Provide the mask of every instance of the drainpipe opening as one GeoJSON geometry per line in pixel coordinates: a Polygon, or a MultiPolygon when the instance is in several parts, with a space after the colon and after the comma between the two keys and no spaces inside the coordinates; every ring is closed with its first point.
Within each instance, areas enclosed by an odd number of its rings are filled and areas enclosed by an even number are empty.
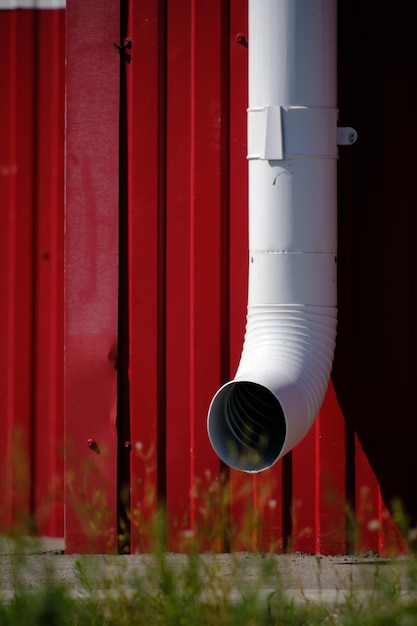
{"type": "Polygon", "coordinates": [[[223,386],[213,398],[209,412],[209,434],[212,446],[221,460],[234,469],[251,473],[259,472],[270,467],[278,459],[284,444],[286,436],[286,422],[281,404],[272,392],[265,387],[257,383],[245,381],[232,381],[223,386]]]}

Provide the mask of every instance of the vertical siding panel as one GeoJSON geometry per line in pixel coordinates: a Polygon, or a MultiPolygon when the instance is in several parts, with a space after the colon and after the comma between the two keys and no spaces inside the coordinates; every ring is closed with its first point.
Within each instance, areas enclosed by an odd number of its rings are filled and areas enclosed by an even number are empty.
{"type": "Polygon", "coordinates": [[[33,161],[34,122],[33,113],[34,77],[33,55],[34,33],[34,12],[1,12],[0,19],[6,30],[4,40],[9,47],[3,58],[7,60],[9,73],[5,77],[5,111],[1,118],[3,142],[5,150],[2,160],[2,181],[8,202],[5,227],[7,258],[4,263],[6,292],[3,330],[6,334],[4,341],[7,369],[0,383],[5,385],[1,394],[5,399],[5,412],[7,427],[7,436],[4,441],[6,470],[4,474],[6,483],[4,491],[7,495],[4,523],[22,524],[21,530],[25,530],[24,521],[32,510],[30,475],[31,461],[32,409],[32,391],[31,382],[33,362],[32,324],[33,302],[33,196],[34,192],[33,161]]]}
{"type": "Polygon", "coordinates": [[[208,404],[220,380],[221,304],[221,231],[222,190],[220,173],[221,157],[221,3],[208,6],[197,2],[173,4],[168,4],[168,97],[167,172],[167,454],[167,504],[171,527],[171,539],[177,547],[185,537],[199,528],[199,540],[210,541],[206,533],[211,525],[207,510],[207,486],[219,473],[219,462],[208,441],[206,423],[208,404]],[[177,19],[181,7],[182,20],[177,19]]]}
{"type": "Polygon", "coordinates": [[[291,548],[298,551],[327,554],[338,554],[344,552],[346,545],[346,525],[345,464],[346,452],[343,416],[337,402],[331,380],[328,390],[319,414],[312,428],[291,453],[292,457],[292,537],[291,548]]]}
{"type": "Polygon", "coordinates": [[[242,32],[248,38],[247,0],[230,0],[230,170],[229,263],[230,276],[229,281],[229,323],[230,367],[228,378],[234,376],[239,363],[243,342],[246,318],[248,269],[248,168],[246,159],[247,151],[246,128],[247,128],[246,113],[248,98],[248,49],[237,42],[236,36],[242,32]]]}
{"type": "Polygon", "coordinates": [[[319,479],[318,483],[319,495],[319,553],[324,554],[343,554],[346,549],[346,449],[344,418],[337,400],[332,380],[330,380],[327,392],[318,417],[319,441],[319,479]]]}
{"type": "Polygon", "coordinates": [[[229,334],[230,350],[230,369],[229,376],[234,376],[239,363],[243,342],[246,318],[248,269],[248,186],[247,143],[246,137],[247,119],[246,111],[248,102],[248,48],[238,43],[236,38],[238,34],[243,33],[248,38],[247,0],[230,0],[230,31],[230,215],[229,238],[230,287],[229,294],[230,320],[229,334]]]}
{"type": "MultiPolygon", "coordinates": [[[[395,522],[389,509],[383,500],[380,487],[375,474],[364,452],[357,436],[355,436],[355,503],[354,526],[356,532],[355,539],[355,552],[366,552],[371,551],[384,556],[400,555],[408,553],[407,537],[402,536],[399,528],[395,522]]],[[[401,517],[401,507],[398,512],[401,517]]]]}
{"type": "Polygon", "coordinates": [[[355,551],[360,552],[372,551],[376,553],[380,552],[381,542],[381,534],[380,495],[378,483],[357,437],[355,437],[355,514],[356,540],[355,551]]]}
{"type": "Polygon", "coordinates": [[[10,230],[15,209],[15,184],[17,165],[16,161],[14,132],[16,127],[15,108],[16,89],[15,85],[16,77],[16,27],[15,23],[16,15],[9,12],[0,15],[0,53],[3,61],[0,65],[0,79],[1,91],[8,96],[0,98],[0,119],[2,140],[0,144],[0,197],[4,208],[0,212],[0,287],[1,301],[8,304],[0,307],[0,347],[1,351],[0,368],[0,412],[3,422],[3,435],[0,439],[1,477],[1,493],[8,496],[2,497],[0,507],[0,530],[11,524],[11,509],[9,496],[11,489],[11,467],[10,458],[13,417],[12,396],[13,392],[12,377],[14,356],[10,325],[13,318],[10,318],[14,283],[13,259],[12,254],[13,250],[10,230]]]}
{"type": "Polygon", "coordinates": [[[380,532],[380,541],[378,554],[383,556],[394,557],[410,554],[410,546],[412,546],[414,540],[413,535],[414,531],[413,527],[408,528],[404,526],[400,527],[388,508],[380,493],[379,500],[380,522],[381,529],[380,532]]]}
{"type": "Polygon", "coordinates": [[[119,37],[119,3],[114,0],[85,3],[80,0],[71,0],[67,7],[67,90],[66,169],[66,274],[65,369],[66,509],[66,552],[114,551],[116,547],[116,378],[118,299],[118,178],[119,56],[113,44],[119,37]],[[87,443],[90,438],[98,445],[89,449],[87,443]]]}
{"type": "Polygon", "coordinates": [[[54,536],[63,536],[62,487],[63,454],[62,445],[62,329],[63,295],[62,291],[63,175],[64,67],[64,11],[25,11],[0,11],[1,50],[0,91],[7,96],[0,103],[1,144],[0,169],[1,227],[2,245],[0,298],[9,305],[2,308],[0,324],[2,363],[4,370],[0,374],[0,412],[7,417],[0,451],[4,464],[0,518],[3,526],[34,515],[31,531],[54,536]]]}
{"type": "Polygon", "coordinates": [[[257,481],[258,499],[258,506],[260,518],[260,524],[258,545],[257,550],[282,553],[284,551],[286,539],[284,535],[284,512],[283,508],[284,504],[283,495],[283,461],[276,464],[269,472],[260,474],[257,481]]]}
{"type": "Polygon", "coordinates": [[[173,0],[168,3],[167,25],[168,47],[167,72],[167,225],[166,328],[166,416],[167,509],[170,520],[170,537],[171,547],[176,546],[177,535],[192,528],[190,495],[193,481],[191,452],[192,442],[191,423],[192,413],[191,382],[192,378],[191,347],[192,322],[191,299],[191,216],[192,206],[190,178],[192,140],[191,134],[192,96],[191,74],[193,49],[192,44],[192,4],[181,0],[173,0]]]}
{"type": "Polygon", "coordinates": [[[220,529],[212,523],[215,512],[209,509],[216,504],[211,497],[216,495],[215,482],[218,478],[220,463],[210,444],[207,433],[207,414],[210,401],[220,381],[221,352],[221,328],[223,284],[222,251],[223,176],[228,174],[221,171],[222,161],[222,123],[223,104],[222,99],[222,64],[229,61],[223,58],[222,26],[224,5],[220,0],[215,0],[209,4],[195,1],[193,9],[193,34],[194,42],[192,111],[193,137],[191,175],[192,228],[191,235],[191,261],[192,267],[191,282],[191,311],[192,319],[191,354],[192,450],[192,468],[194,524],[199,536],[198,541],[207,548],[212,542],[217,543],[216,533],[220,529]]]}
{"type": "Polygon", "coordinates": [[[33,382],[35,426],[34,431],[34,470],[32,474],[37,531],[42,535],[63,537],[63,419],[63,214],[64,100],[65,11],[39,11],[37,16],[36,87],[37,130],[35,174],[36,178],[36,205],[37,209],[35,239],[36,294],[35,311],[35,369],[33,382]]]}
{"type": "Polygon", "coordinates": [[[16,180],[14,213],[11,217],[10,239],[14,248],[13,269],[9,279],[15,281],[11,303],[9,323],[13,319],[10,327],[14,350],[10,394],[14,396],[13,407],[13,423],[14,433],[19,438],[13,440],[11,455],[14,477],[12,484],[12,499],[15,519],[24,525],[24,515],[33,513],[33,493],[31,481],[32,458],[32,440],[34,424],[32,380],[34,360],[33,331],[34,293],[33,289],[34,269],[34,195],[35,191],[34,170],[34,145],[35,137],[34,102],[35,78],[34,55],[35,33],[34,12],[24,12],[18,16],[17,29],[14,35],[16,44],[15,49],[16,59],[21,55],[26,59],[29,80],[22,80],[21,68],[16,64],[16,82],[15,119],[16,129],[14,149],[19,179],[16,180]],[[30,150],[23,151],[18,148],[26,143],[30,146],[30,150]],[[24,41],[20,43],[20,33],[25,33],[24,41]]]}
{"type": "Polygon", "coordinates": [[[311,553],[319,553],[319,461],[318,457],[319,435],[319,423],[317,419],[311,429],[302,441],[291,451],[292,459],[292,532],[291,550],[311,553]]]}
{"type": "Polygon", "coordinates": [[[132,0],[129,5],[128,35],[133,38],[131,62],[127,64],[128,114],[128,197],[129,207],[130,375],[131,451],[131,516],[132,552],[149,549],[150,532],[160,493],[165,481],[165,413],[165,337],[165,297],[165,196],[164,191],[165,173],[164,169],[165,119],[164,15],[160,13],[161,3],[155,0],[139,3],[132,0]]]}

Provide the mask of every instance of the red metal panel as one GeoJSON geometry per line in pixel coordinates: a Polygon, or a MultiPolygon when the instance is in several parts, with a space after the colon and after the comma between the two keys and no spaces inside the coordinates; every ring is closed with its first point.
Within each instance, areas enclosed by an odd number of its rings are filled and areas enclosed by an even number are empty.
{"type": "Polygon", "coordinates": [[[223,530],[212,520],[216,512],[210,508],[216,506],[216,491],[213,484],[219,480],[220,463],[209,442],[206,423],[209,404],[221,380],[221,362],[223,350],[221,329],[224,303],[224,267],[225,243],[222,230],[224,215],[228,208],[224,190],[227,173],[223,171],[224,159],[222,143],[227,132],[226,85],[224,84],[222,68],[227,61],[223,38],[227,21],[227,6],[220,0],[209,5],[194,0],[193,15],[193,38],[194,54],[192,84],[191,122],[194,126],[192,132],[193,154],[191,164],[191,176],[190,197],[193,203],[191,231],[192,242],[191,303],[191,313],[193,317],[190,350],[192,373],[191,383],[192,419],[192,453],[193,489],[192,493],[193,521],[200,536],[197,541],[203,546],[220,548],[221,538],[215,535],[223,530]],[[206,37],[211,43],[210,47],[206,45],[206,37]]]}
{"type": "Polygon", "coordinates": [[[248,100],[248,17],[247,0],[230,0],[230,136],[229,141],[230,163],[230,215],[227,234],[229,242],[229,324],[228,333],[230,349],[230,366],[228,376],[234,376],[239,363],[243,342],[246,318],[248,269],[248,170],[246,158],[247,151],[246,130],[246,112],[248,100]]]}
{"type": "Polygon", "coordinates": [[[63,486],[63,466],[64,458],[63,435],[63,309],[64,161],[64,79],[65,37],[65,11],[59,10],[37,12],[36,55],[37,69],[34,101],[37,117],[36,124],[35,189],[36,217],[34,263],[36,270],[34,289],[36,294],[34,313],[34,366],[33,391],[34,430],[32,443],[34,459],[32,476],[37,530],[40,534],[58,537],[64,537],[63,486]]]}
{"type": "Polygon", "coordinates": [[[291,549],[310,553],[337,554],[343,553],[346,548],[346,532],[345,457],[346,453],[343,416],[337,401],[331,380],[319,414],[312,428],[301,443],[291,452],[292,462],[292,495],[291,510],[292,514],[291,549]]]}
{"type": "Polygon", "coordinates": [[[6,436],[2,438],[2,458],[5,464],[3,492],[9,496],[3,504],[2,523],[9,524],[27,515],[31,511],[29,470],[30,464],[31,418],[32,338],[33,274],[32,266],[33,256],[33,132],[33,48],[34,42],[33,13],[1,12],[1,52],[4,60],[1,64],[1,76],[2,92],[0,118],[2,126],[1,157],[2,174],[0,178],[1,194],[5,209],[1,211],[2,228],[1,265],[3,304],[1,313],[2,353],[7,357],[1,359],[4,369],[1,373],[1,411],[6,421],[6,436]],[[20,80],[22,67],[17,63],[21,53],[28,79],[20,80]],[[25,150],[19,149],[21,145],[30,147],[25,150]],[[21,42],[19,33],[24,33],[21,42]]]}
{"type": "Polygon", "coordinates": [[[389,556],[408,553],[407,536],[403,537],[400,532],[382,498],[379,484],[357,437],[355,437],[355,472],[356,476],[355,487],[355,508],[354,527],[356,532],[355,541],[355,552],[362,552],[372,551],[380,555],[389,556]]]}
{"type": "Polygon", "coordinates": [[[355,515],[354,526],[356,531],[355,544],[355,551],[362,552],[372,551],[378,553],[381,547],[381,520],[380,509],[381,505],[380,494],[378,484],[367,459],[361,447],[357,437],[355,437],[355,515]]]}
{"type": "Polygon", "coordinates": [[[326,396],[317,418],[311,430],[304,439],[292,452],[292,534],[291,549],[310,553],[333,554],[345,553],[346,547],[346,496],[345,492],[346,450],[343,415],[337,401],[332,381],[330,381],[326,396]]]}
{"type": "Polygon", "coordinates": [[[195,38],[191,39],[193,18],[191,2],[173,2],[168,3],[168,63],[167,104],[169,125],[167,129],[167,241],[166,364],[166,396],[167,510],[174,526],[171,548],[176,548],[177,532],[192,530],[191,501],[191,491],[194,478],[192,463],[192,439],[191,422],[193,418],[193,410],[190,386],[191,382],[192,352],[192,300],[191,251],[193,199],[191,195],[191,162],[194,158],[192,140],[191,114],[193,90],[191,58],[195,51],[191,46],[195,44],[195,38]]]}
{"type": "Polygon", "coordinates": [[[165,351],[164,306],[165,272],[164,159],[165,101],[164,85],[165,81],[164,16],[159,14],[159,4],[153,0],[139,3],[132,1],[129,6],[129,21],[127,33],[132,39],[131,62],[126,64],[127,84],[129,245],[129,287],[130,369],[131,493],[131,551],[148,550],[153,518],[157,509],[160,487],[165,481],[164,417],[165,377],[164,371],[165,351]]]}
{"type": "Polygon", "coordinates": [[[318,447],[319,425],[317,420],[311,429],[305,437],[291,453],[292,459],[292,501],[291,505],[292,525],[292,531],[291,550],[313,553],[319,552],[319,484],[318,447]]]}
{"type": "Polygon", "coordinates": [[[116,550],[117,521],[116,516],[116,387],[118,276],[118,206],[119,54],[113,44],[119,37],[119,3],[113,0],[86,3],[81,0],[71,0],[67,7],[67,113],[66,146],[66,251],[65,389],[66,501],[66,552],[116,550]]]}
{"type": "Polygon", "coordinates": [[[209,444],[206,429],[207,407],[220,379],[221,270],[220,266],[221,240],[220,226],[222,209],[220,168],[221,164],[221,36],[222,2],[202,3],[193,2],[170,2],[168,6],[168,72],[167,98],[168,114],[167,143],[167,338],[166,350],[167,384],[166,408],[167,466],[167,507],[171,528],[171,544],[178,547],[204,520],[204,507],[200,502],[199,486],[205,482],[204,476],[218,476],[219,462],[209,444]]]}
{"type": "Polygon", "coordinates": [[[318,448],[317,452],[319,465],[319,477],[317,486],[319,505],[319,552],[323,554],[343,554],[346,550],[346,446],[344,417],[337,400],[332,380],[330,380],[326,396],[320,411],[318,419],[318,448]]]}
{"type": "Polygon", "coordinates": [[[0,292],[3,305],[0,315],[1,368],[0,377],[0,413],[5,416],[5,427],[0,446],[4,464],[0,518],[2,526],[19,523],[32,517],[31,530],[54,536],[63,536],[63,519],[58,496],[62,491],[63,450],[59,446],[62,441],[62,271],[64,68],[64,11],[0,11],[0,43],[2,59],[0,71],[0,92],[5,95],[0,102],[0,165],[1,231],[0,292]]]}

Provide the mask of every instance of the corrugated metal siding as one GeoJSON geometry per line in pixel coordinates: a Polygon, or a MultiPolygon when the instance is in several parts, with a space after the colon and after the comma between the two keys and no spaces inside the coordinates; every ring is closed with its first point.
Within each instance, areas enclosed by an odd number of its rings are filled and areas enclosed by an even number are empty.
{"type": "Polygon", "coordinates": [[[0,413],[3,423],[0,451],[2,463],[2,495],[0,509],[0,524],[3,529],[11,523],[25,525],[29,515],[35,515],[36,528],[43,534],[63,536],[63,429],[62,408],[63,386],[63,167],[64,143],[64,11],[0,11],[0,138],[0,292],[1,296],[0,319],[0,413]]]}
{"type": "Polygon", "coordinates": [[[65,427],[66,449],[66,543],[68,552],[89,551],[112,551],[116,550],[117,480],[117,380],[118,276],[119,132],[119,56],[113,43],[119,40],[119,4],[114,0],[86,3],[82,0],[72,0],[67,7],[67,84],[66,136],[65,323],[65,427]]]}
{"type": "Polygon", "coordinates": [[[134,41],[127,72],[128,201],[130,225],[129,251],[130,403],[132,549],[139,549],[147,544],[142,525],[159,498],[165,502],[169,521],[168,546],[179,550],[193,534],[203,546],[221,549],[289,549],[336,554],[356,545],[382,552],[398,539],[381,499],[378,484],[356,440],[347,439],[345,420],[332,383],[316,424],[304,441],[279,464],[266,473],[251,477],[221,467],[209,445],[206,434],[206,410],[216,388],[234,374],[240,355],[245,325],[247,275],[247,177],[246,150],[247,50],[239,35],[247,36],[247,2],[211,3],[209,11],[201,2],[148,2],[139,7],[129,3],[126,32],[134,41]],[[350,509],[356,508],[357,540],[349,536],[350,509]],[[259,527],[248,524],[248,520],[260,521],[259,527]],[[218,529],[226,518],[222,535],[218,529]]]}
{"type": "Polygon", "coordinates": [[[415,392],[415,193],[412,121],[417,87],[411,22],[404,13],[386,18],[393,47],[382,65],[383,31],[374,30],[372,10],[359,2],[339,5],[339,123],[356,126],[360,138],[354,147],[341,149],[339,164],[339,328],[332,381],[318,419],[304,441],[271,470],[252,477],[223,467],[210,447],[206,432],[207,407],[216,389],[235,373],[242,349],[247,299],[247,182],[246,143],[247,66],[247,5],[245,0],[202,2],[195,0],[108,0],[99,3],[70,0],[67,6],[67,119],[65,275],[63,263],[64,129],[64,10],[0,11],[0,90],[7,95],[0,103],[0,195],[0,339],[0,410],[7,434],[0,440],[0,453],[4,463],[0,519],[3,528],[33,514],[41,534],[63,536],[63,442],[65,418],[67,552],[149,549],[152,519],[160,503],[168,513],[167,548],[184,551],[191,540],[204,550],[298,550],[331,554],[349,551],[401,552],[405,548],[386,506],[400,497],[413,525],[416,521],[414,476],[415,392]],[[404,157],[392,172],[393,153],[404,157]],[[117,51],[127,36],[133,47],[117,51]]]}

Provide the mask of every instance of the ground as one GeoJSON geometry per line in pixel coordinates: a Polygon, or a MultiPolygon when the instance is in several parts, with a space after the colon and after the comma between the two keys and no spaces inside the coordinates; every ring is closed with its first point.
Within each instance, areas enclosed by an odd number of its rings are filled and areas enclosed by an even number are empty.
{"type": "MultiPolygon", "coordinates": [[[[373,554],[329,556],[294,553],[271,556],[263,553],[236,553],[232,554],[205,554],[197,556],[199,570],[207,590],[219,589],[226,590],[232,600],[256,588],[262,596],[273,594],[279,588],[288,596],[298,601],[340,602],[355,593],[357,597],[371,595],[376,586],[390,585],[406,597],[415,592],[412,588],[414,577],[410,575],[410,559],[403,557],[396,559],[384,559],[373,554]]],[[[88,592],[104,593],[110,589],[114,592],[130,592],[139,581],[151,586],[161,573],[161,567],[173,572],[179,580],[190,563],[189,555],[169,553],[157,556],[144,554],[116,556],[108,555],[64,555],[59,542],[13,544],[9,541],[4,541],[0,550],[0,594],[6,598],[12,596],[18,589],[25,588],[35,589],[51,580],[62,581],[74,595],[82,595],[88,592]]]]}

